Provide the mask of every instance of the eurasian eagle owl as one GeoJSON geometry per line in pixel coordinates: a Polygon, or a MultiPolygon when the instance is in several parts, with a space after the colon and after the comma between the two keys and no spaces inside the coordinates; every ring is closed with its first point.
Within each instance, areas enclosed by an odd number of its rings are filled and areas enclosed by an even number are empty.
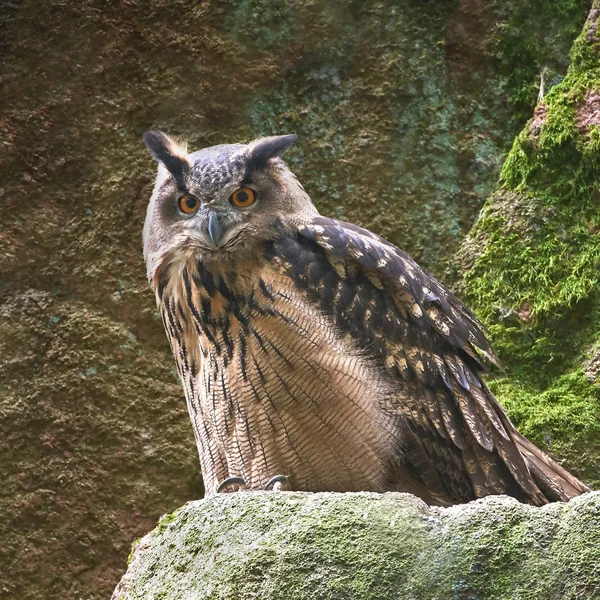
{"type": "Polygon", "coordinates": [[[246,144],[219,145],[188,154],[185,148],[158,130],[145,133],[145,144],[159,164],[158,177],[148,209],[144,232],[144,251],[148,271],[181,378],[196,439],[207,495],[233,488],[232,482],[256,490],[276,484],[290,490],[325,491],[407,491],[435,504],[453,504],[492,494],[507,494],[534,504],[570,499],[588,488],[517,432],[481,378],[484,358],[497,360],[476,318],[453,294],[394,245],[365,229],[320,215],[305,190],[280,157],[296,136],[268,137],[246,144]]]}

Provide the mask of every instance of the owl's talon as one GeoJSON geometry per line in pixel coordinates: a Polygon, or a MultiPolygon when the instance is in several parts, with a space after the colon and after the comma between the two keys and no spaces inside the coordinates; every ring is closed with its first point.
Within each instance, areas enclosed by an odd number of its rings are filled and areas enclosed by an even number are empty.
{"type": "Polygon", "coordinates": [[[264,491],[268,491],[272,489],[272,491],[281,491],[284,484],[289,486],[289,480],[287,476],[283,475],[278,475],[273,477],[268,481],[264,487],[264,491]]]}
{"type": "Polygon", "coordinates": [[[216,489],[216,493],[221,493],[224,489],[230,485],[238,485],[242,489],[248,486],[245,479],[239,476],[233,476],[225,479],[218,485],[216,489]]]}

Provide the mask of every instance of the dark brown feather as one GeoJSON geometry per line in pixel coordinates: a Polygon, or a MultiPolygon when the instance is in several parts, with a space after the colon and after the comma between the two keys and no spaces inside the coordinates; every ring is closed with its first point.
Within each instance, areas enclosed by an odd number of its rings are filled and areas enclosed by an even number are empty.
{"type": "Polygon", "coordinates": [[[584,485],[517,433],[502,409],[480,378],[486,369],[483,357],[498,365],[498,360],[476,318],[458,299],[433,277],[420,268],[409,256],[379,236],[353,225],[318,216],[300,229],[298,237],[281,240],[269,246],[266,257],[283,266],[284,272],[295,281],[322,310],[331,315],[341,332],[350,334],[359,348],[373,355],[393,377],[413,385],[414,393],[409,405],[399,407],[421,452],[417,455],[408,451],[404,455],[404,466],[424,482],[443,481],[449,501],[462,501],[491,493],[510,493],[536,504],[556,499],[566,499],[587,489],[584,485]]]}

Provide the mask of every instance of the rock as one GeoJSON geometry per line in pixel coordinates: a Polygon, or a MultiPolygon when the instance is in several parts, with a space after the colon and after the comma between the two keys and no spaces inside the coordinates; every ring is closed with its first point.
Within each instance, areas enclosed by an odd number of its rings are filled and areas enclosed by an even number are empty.
{"type": "Polygon", "coordinates": [[[413,599],[417,600],[491,599],[580,600],[600,595],[600,492],[590,492],[568,503],[554,503],[538,509],[505,496],[492,496],[463,505],[446,508],[430,507],[411,494],[383,493],[275,493],[261,492],[230,494],[188,503],[174,514],[163,517],[156,529],[137,542],[128,569],[111,600],[249,599],[413,599]]]}
{"type": "Polygon", "coordinates": [[[515,142],[502,168],[500,188],[489,198],[457,256],[462,280],[461,296],[491,330],[491,339],[505,367],[505,372],[489,384],[519,430],[539,446],[564,461],[565,466],[593,487],[600,486],[600,382],[597,378],[598,358],[590,356],[600,344],[600,243],[599,185],[600,147],[598,140],[600,117],[600,38],[597,27],[600,2],[596,0],[582,31],[572,46],[570,67],[565,78],[546,95],[515,142]]]}
{"type": "Polygon", "coordinates": [[[192,431],[166,336],[146,283],[140,235],[156,166],[141,143],[142,130],[155,126],[190,140],[191,148],[277,133],[296,132],[300,138],[287,157],[324,214],[353,221],[391,238],[439,277],[494,186],[505,149],[531,114],[538,92],[540,64],[549,67],[547,81],[567,70],[569,48],[585,20],[590,0],[536,2],[534,19],[530,3],[522,0],[441,2],[365,2],[225,0],[128,0],[121,2],[46,0],[5,0],[0,3],[0,181],[0,531],[0,597],[49,600],[106,598],[120,577],[131,539],[144,534],[160,515],[203,493],[192,431]]]}

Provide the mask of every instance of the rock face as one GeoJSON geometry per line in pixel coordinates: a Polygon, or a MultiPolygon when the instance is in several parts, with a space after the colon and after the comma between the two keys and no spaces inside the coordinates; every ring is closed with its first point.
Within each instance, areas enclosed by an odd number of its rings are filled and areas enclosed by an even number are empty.
{"type": "Polygon", "coordinates": [[[555,503],[538,509],[501,495],[450,508],[430,508],[410,494],[351,494],[265,493],[237,493],[189,503],[172,515],[163,517],[156,529],[138,542],[132,554],[129,570],[113,594],[113,600],[198,600],[238,598],[268,600],[334,599],[379,600],[403,599],[434,600],[471,599],[484,600],[580,600],[600,597],[600,492],[591,492],[567,504],[555,503]]]}
{"type": "MultiPolygon", "coordinates": [[[[590,0],[462,0],[458,2],[377,1],[139,0],[106,3],[99,0],[2,0],[0,11],[0,529],[0,597],[36,599],[105,599],[121,575],[131,540],[146,533],[159,516],[203,494],[193,436],[168,344],[145,279],[140,234],[156,166],[142,146],[141,132],[151,126],[188,138],[193,148],[275,133],[297,133],[300,141],[288,155],[292,166],[325,215],[351,220],[391,239],[449,284],[444,270],[494,186],[504,152],[533,110],[544,66],[546,91],[566,73],[570,46],[584,23],[590,0]]],[[[536,427],[535,439],[595,482],[593,463],[600,455],[582,451],[590,426],[589,388],[571,387],[567,412],[561,417],[562,396],[557,392],[545,403],[554,408],[548,445],[546,427],[536,427]]],[[[536,413],[536,387],[522,403],[507,396],[513,417],[526,407],[521,427],[536,413]]],[[[597,101],[592,94],[578,122],[595,136],[593,111],[597,101]]],[[[551,356],[538,344],[544,366],[551,356]]]]}
{"type": "Polygon", "coordinates": [[[507,369],[490,385],[521,432],[545,449],[558,456],[593,487],[600,487],[600,352],[600,96],[600,34],[599,29],[600,5],[597,1],[571,51],[571,62],[566,77],[543,97],[529,123],[517,137],[501,171],[501,186],[489,199],[457,256],[463,281],[461,295],[490,328],[495,347],[507,369]]]}

